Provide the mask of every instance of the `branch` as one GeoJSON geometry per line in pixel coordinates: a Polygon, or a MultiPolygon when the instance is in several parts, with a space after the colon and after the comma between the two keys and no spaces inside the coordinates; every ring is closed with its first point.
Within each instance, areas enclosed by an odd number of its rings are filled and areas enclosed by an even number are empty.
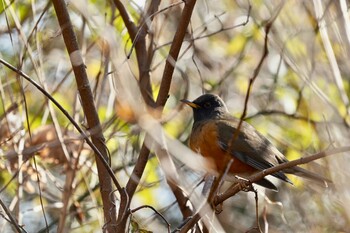
{"type": "MultiPolygon", "coordinates": [[[[177,30],[174,36],[173,40],[165,66],[160,87],[160,90],[156,102],[157,107],[162,109],[167,101],[176,61],[177,61],[180,50],[192,15],[196,0],[191,0],[186,2],[180,20],[177,30]]],[[[171,175],[176,172],[176,170],[169,153],[166,150],[165,153],[157,154],[158,157],[162,164],[168,164],[173,166],[163,167],[164,170],[169,168],[168,172],[165,172],[167,181],[168,184],[175,196],[178,203],[180,209],[184,217],[188,217],[192,212],[187,205],[188,198],[185,195],[183,191],[174,181],[176,180],[175,177],[169,177],[169,173],[171,175]]]]}
{"type": "MultiPolygon", "coordinates": [[[[97,110],[94,104],[94,100],[92,92],[86,71],[81,52],[78,45],[77,38],[73,29],[73,28],[66,5],[65,1],[61,0],[53,0],[53,3],[61,29],[64,41],[68,51],[78,89],[83,110],[85,114],[88,125],[88,127],[95,132],[91,135],[92,142],[100,153],[95,155],[99,179],[101,186],[100,190],[103,203],[104,216],[106,223],[113,223],[107,225],[107,231],[112,232],[116,231],[114,225],[116,221],[116,214],[114,204],[114,195],[112,199],[110,195],[113,191],[111,180],[111,176],[108,175],[108,170],[106,164],[102,161],[108,161],[108,156],[104,138],[97,110]]],[[[120,193],[122,194],[121,189],[119,189],[120,193]]]]}
{"type": "Polygon", "coordinates": [[[21,226],[20,226],[15,218],[11,213],[11,212],[7,207],[4,202],[3,202],[0,197],[0,205],[4,211],[7,215],[9,219],[6,219],[2,213],[0,213],[0,217],[1,216],[12,224],[12,225],[17,231],[18,232],[28,232],[21,226]]]}
{"type": "MultiPolygon", "coordinates": [[[[139,23],[142,26],[136,27],[134,23],[129,16],[123,4],[118,0],[114,0],[115,5],[119,11],[125,25],[135,48],[136,54],[139,73],[139,85],[141,93],[147,105],[155,108],[155,103],[152,96],[152,90],[149,71],[151,62],[148,58],[146,46],[146,38],[148,27],[148,23],[139,23]]],[[[153,21],[153,14],[157,11],[160,4],[160,0],[153,0],[150,4],[146,14],[143,21],[153,21]]]]}
{"type": "Polygon", "coordinates": [[[171,82],[172,81],[172,77],[181,46],[183,42],[192,14],[196,0],[187,0],[181,16],[179,24],[170,49],[169,54],[167,58],[164,70],[160,87],[160,91],[157,98],[156,102],[158,107],[164,106],[167,100],[171,82]]]}
{"type": "MultiPolygon", "coordinates": [[[[299,165],[308,163],[310,162],[327,156],[350,151],[350,146],[346,146],[348,147],[343,147],[335,148],[331,150],[322,152],[306,157],[295,160],[285,163],[279,165],[262,171],[258,173],[247,178],[249,184],[257,181],[261,179],[266,176],[279,171],[299,165]]],[[[224,193],[224,194],[216,196],[213,201],[213,205],[216,206],[238,193],[243,188],[241,184],[237,183],[224,193]]],[[[202,208],[196,212],[196,214],[185,221],[181,227],[176,230],[181,233],[185,233],[189,231],[201,218],[200,212],[201,214],[202,208]]]]}
{"type": "MultiPolygon", "coordinates": [[[[192,0],[187,2],[183,11],[180,22],[178,26],[178,29],[174,37],[174,42],[171,47],[166,65],[164,71],[161,84],[159,93],[157,99],[157,106],[161,108],[165,105],[168,95],[172,79],[172,75],[174,70],[173,62],[169,62],[171,56],[171,60],[176,60],[180,50],[183,39],[185,35],[186,29],[189,23],[190,18],[196,1],[192,0]]],[[[133,179],[130,179],[126,187],[128,193],[130,197],[133,196],[137,186],[137,181],[135,183],[135,178],[140,178],[143,173],[144,168],[147,162],[149,151],[149,149],[143,144],[137,163],[132,174],[132,177],[136,177],[133,179]]]]}
{"type": "Polygon", "coordinates": [[[0,63],[4,65],[21,76],[34,86],[50,100],[63,114],[72,124],[86,142],[94,152],[99,160],[107,170],[107,171],[109,175],[112,179],[119,192],[120,192],[122,197],[126,195],[125,190],[125,189],[121,187],[117,179],[114,174],[113,170],[110,167],[107,161],[106,161],[101,153],[94,143],[89,139],[89,137],[83,130],[79,125],[59,103],[44,89],[37,83],[33,80],[26,74],[22,71],[13,66],[2,59],[0,57],[0,63]]]}
{"type": "MultiPolygon", "coordinates": [[[[253,183],[263,178],[268,175],[270,175],[276,172],[285,170],[286,169],[297,166],[297,165],[306,164],[310,162],[327,156],[336,154],[350,151],[350,146],[345,146],[347,147],[342,147],[336,148],[326,151],[320,152],[316,154],[307,157],[303,157],[299,159],[291,161],[266,169],[255,174],[246,179],[250,182],[248,183],[253,183]]],[[[214,205],[217,205],[223,202],[229,198],[233,196],[241,190],[241,188],[239,184],[235,184],[232,188],[228,190],[224,193],[218,196],[214,199],[214,205]]]]}
{"type": "Polygon", "coordinates": [[[255,69],[253,75],[249,80],[249,83],[244,103],[244,109],[240,119],[240,121],[238,125],[237,130],[233,138],[233,139],[237,138],[239,131],[240,133],[240,128],[244,118],[246,117],[246,115],[248,107],[248,102],[249,100],[252,87],[257,77],[268,54],[268,35],[272,26],[274,22],[281,10],[284,4],[282,3],[275,12],[275,15],[274,15],[266,22],[265,29],[264,49],[261,57],[257,67],[255,69]]]}
{"type": "Polygon", "coordinates": [[[255,69],[253,75],[249,80],[249,82],[247,92],[245,98],[244,104],[244,108],[235,132],[230,141],[227,152],[231,151],[233,145],[235,141],[238,137],[240,132],[241,126],[246,116],[247,111],[248,107],[248,103],[253,85],[257,77],[268,54],[268,35],[273,24],[273,23],[277,17],[282,8],[283,4],[283,3],[279,5],[279,7],[275,13],[267,22],[265,26],[265,30],[264,49],[262,55],[259,61],[258,65],[255,69]]]}
{"type": "Polygon", "coordinates": [[[130,213],[134,213],[139,210],[144,208],[148,208],[152,210],[157,215],[161,218],[162,218],[165,223],[166,223],[167,227],[167,229],[168,233],[170,233],[170,224],[162,214],[156,210],[153,206],[147,205],[144,205],[140,206],[134,209],[130,210],[130,213]]]}
{"type": "MultiPolygon", "coordinates": [[[[238,136],[239,131],[244,118],[245,118],[248,106],[248,102],[253,84],[257,77],[261,69],[263,63],[268,54],[268,35],[272,25],[282,8],[283,4],[280,4],[279,8],[266,24],[265,27],[265,32],[264,49],[260,60],[258,64],[258,65],[254,71],[253,76],[249,79],[249,83],[246,96],[245,99],[244,108],[239,124],[238,124],[236,133],[233,136],[230,144],[229,147],[232,147],[231,146],[238,136]]],[[[181,228],[180,232],[186,232],[192,228],[200,219],[201,217],[199,213],[201,212],[199,211],[181,228]]],[[[216,186],[219,186],[220,182],[220,180],[219,180],[215,182],[216,186]]],[[[212,191],[217,189],[215,186],[212,190],[211,195],[215,193],[212,191]]],[[[217,198],[214,198],[214,203],[217,203],[215,202],[217,198]]],[[[224,171],[221,175],[225,175],[224,171]]],[[[210,202],[211,198],[209,198],[210,202]]]]}
{"type": "Polygon", "coordinates": [[[136,36],[137,32],[137,28],[133,21],[132,20],[129,16],[129,15],[123,4],[118,0],[115,0],[113,1],[120,14],[127,29],[131,39],[132,39],[133,41],[136,36]]]}
{"type": "MultiPolygon", "coordinates": [[[[123,193],[123,188],[122,188],[114,175],[114,172],[110,167],[106,160],[104,160],[102,155],[101,153],[89,138],[89,137],[83,130],[79,125],[69,114],[63,107],[63,106],[59,104],[57,100],[53,98],[50,94],[37,83],[26,74],[22,71],[13,66],[7,62],[0,58],[0,63],[4,65],[21,76],[34,86],[46,97],[54,104],[71,123],[80,134],[81,136],[86,142],[90,147],[97,155],[105,165],[107,170],[118,190],[118,191],[123,193]]],[[[41,149],[39,148],[32,148],[35,150],[41,149]]],[[[0,194],[1,192],[3,190],[0,190],[0,194]]]]}
{"type": "MultiPolygon", "coordinates": [[[[112,176],[118,189],[122,194],[122,190],[113,173],[106,161],[107,157],[107,151],[105,145],[100,123],[94,103],[93,97],[83,61],[72,25],[70,21],[69,15],[64,1],[54,0],[53,2],[58,19],[67,49],[69,53],[78,88],[81,98],[81,102],[89,127],[96,132],[92,135],[91,134],[92,143],[84,132],[79,126],[59,104],[48,93],[21,71],[13,67],[11,69],[15,71],[34,85],[52,101],[65,115],[73,124],[84,137],[84,138],[94,151],[97,158],[96,162],[101,186],[101,194],[104,205],[104,211],[105,219],[111,218],[111,221],[114,222],[116,218],[115,213],[111,210],[115,209],[113,203],[109,198],[109,195],[112,191],[111,178],[112,176]]],[[[108,230],[113,233],[113,229],[109,224],[108,230]]],[[[5,66],[9,67],[12,66],[8,64],[5,66]]],[[[4,65],[6,62],[1,61],[4,65]]]]}
{"type": "MultiPolygon", "coordinates": [[[[164,70],[161,84],[159,93],[157,98],[156,105],[160,109],[158,117],[159,117],[165,104],[167,100],[175,64],[174,64],[178,57],[179,52],[194,8],[196,0],[187,1],[183,10],[177,30],[174,37],[173,41],[164,70]]],[[[138,159],[131,176],[126,186],[126,190],[129,198],[132,198],[135,192],[148,160],[150,149],[146,146],[145,141],[151,139],[150,135],[146,135],[145,139],[140,152],[138,159]]],[[[126,212],[129,207],[130,203],[124,203],[121,201],[119,214],[118,219],[118,228],[119,232],[125,231],[128,215],[126,212]]],[[[178,189],[176,192],[177,195],[181,195],[178,189]]],[[[139,49],[135,46],[136,52],[139,49]]]]}

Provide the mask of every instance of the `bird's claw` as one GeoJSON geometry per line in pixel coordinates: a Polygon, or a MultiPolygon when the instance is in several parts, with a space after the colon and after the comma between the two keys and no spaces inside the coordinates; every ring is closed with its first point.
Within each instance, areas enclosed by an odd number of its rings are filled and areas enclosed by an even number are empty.
{"type": "Polygon", "coordinates": [[[253,191],[254,190],[252,184],[250,180],[237,176],[234,177],[238,180],[235,182],[239,185],[239,189],[245,192],[253,191]]]}

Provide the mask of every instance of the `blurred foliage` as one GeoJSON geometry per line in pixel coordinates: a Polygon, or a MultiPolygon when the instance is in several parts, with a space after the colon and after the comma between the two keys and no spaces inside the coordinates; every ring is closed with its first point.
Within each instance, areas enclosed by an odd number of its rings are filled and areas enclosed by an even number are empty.
{"type": "MultiPolygon", "coordinates": [[[[223,1],[198,1],[177,63],[168,99],[161,122],[167,135],[186,144],[190,130],[191,110],[181,108],[179,100],[185,98],[193,99],[204,92],[218,93],[225,100],[232,115],[241,117],[249,81],[253,75],[263,51],[265,33],[264,26],[283,1],[283,7],[272,26],[268,43],[269,53],[254,84],[248,104],[248,121],[267,137],[291,160],[335,146],[349,145],[349,96],[350,82],[348,5],[344,12],[341,7],[346,1],[318,1],[227,0],[223,1]],[[320,33],[320,21],[323,20],[335,59],[331,59],[325,48],[325,39],[320,33]],[[322,19],[316,16],[317,1],[324,6],[322,19]],[[336,68],[340,73],[340,80],[336,81],[336,68]],[[188,88],[190,96],[184,96],[188,88]]],[[[42,148],[33,146],[29,132],[38,133],[41,126],[58,123],[66,139],[81,142],[81,137],[56,107],[49,108],[47,98],[15,73],[1,65],[0,70],[0,180],[1,198],[11,209],[29,233],[45,228],[39,196],[47,212],[49,224],[58,220],[67,164],[47,159],[66,155],[50,146],[45,138],[38,145],[47,146],[50,157],[41,156],[42,148]],[[18,152],[29,148],[36,149],[27,155],[18,176],[10,158],[22,158],[18,152]],[[17,108],[7,111],[15,103],[17,108]]],[[[146,108],[141,100],[137,82],[139,78],[135,49],[119,12],[107,0],[70,1],[68,6],[84,59],[106,138],[106,145],[110,152],[112,167],[121,184],[126,185],[146,134],[141,125],[142,118],[137,118],[138,111],[146,108]]],[[[4,1],[0,6],[0,57],[26,73],[47,90],[82,127],[87,127],[81,107],[71,66],[53,8],[48,1],[4,1]]],[[[325,189],[309,182],[293,178],[294,186],[273,180],[280,188],[278,193],[259,188],[259,217],[263,230],[266,226],[269,232],[347,232],[350,224],[349,165],[349,152],[306,165],[308,169],[332,178],[335,187],[325,189]]],[[[162,1],[152,23],[143,21],[145,8],[153,1],[122,1],[133,21],[148,27],[147,46],[153,50],[149,51],[151,84],[153,98],[158,95],[165,62],[181,15],[183,1],[162,1]]],[[[81,224],[75,217],[67,222],[67,228],[73,232],[98,232],[104,226],[94,158],[87,145],[68,148],[76,174],[74,178],[72,204],[78,199],[85,218],[81,224]]],[[[151,205],[162,213],[170,221],[172,229],[178,227],[182,219],[174,197],[164,179],[166,171],[162,170],[156,156],[151,156],[136,196],[132,201],[132,206],[151,205]]],[[[245,232],[255,224],[255,204],[252,194],[240,193],[224,203],[223,212],[217,216],[226,232],[245,232]]],[[[166,232],[166,225],[154,212],[138,211],[132,215],[130,232],[166,232]]],[[[197,185],[199,175],[174,158],[181,177],[187,184],[187,193],[200,192],[202,187],[197,185]]],[[[9,232],[12,228],[4,219],[0,219],[0,231],[9,232]]]]}

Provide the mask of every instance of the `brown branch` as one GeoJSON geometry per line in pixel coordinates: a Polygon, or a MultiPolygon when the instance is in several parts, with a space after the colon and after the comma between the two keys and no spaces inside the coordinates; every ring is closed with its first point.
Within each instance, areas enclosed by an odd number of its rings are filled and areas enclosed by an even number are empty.
{"type": "Polygon", "coordinates": [[[136,36],[137,32],[137,28],[136,26],[129,16],[129,15],[123,4],[118,0],[115,0],[113,1],[120,14],[127,29],[131,39],[132,39],[133,41],[136,36]]]}
{"type": "MultiPolygon", "coordinates": [[[[89,138],[87,134],[84,131],[79,125],[59,103],[44,89],[37,83],[26,74],[22,71],[13,66],[4,60],[0,58],[0,63],[4,65],[21,76],[30,83],[34,86],[47,98],[59,109],[62,113],[72,124],[86,142],[103,163],[109,174],[112,177],[113,181],[117,188],[120,193],[124,193],[123,189],[114,175],[114,173],[107,162],[103,157],[101,153],[89,138]]],[[[33,152],[41,148],[37,148],[33,147],[31,152],[33,152]]],[[[1,188],[0,193],[3,191],[1,188]]]]}
{"type": "MultiPolygon", "coordinates": [[[[180,50],[181,46],[192,12],[194,5],[196,1],[192,0],[193,1],[188,1],[184,8],[178,28],[178,29],[174,37],[173,43],[169,53],[169,58],[170,56],[172,60],[176,60],[180,50]]],[[[173,62],[170,63],[168,59],[165,67],[159,92],[157,100],[157,106],[161,108],[165,105],[168,95],[172,79],[172,75],[174,70],[173,62]]],[[[148,158],[149,150],[143,143],[139,157],[138,161],[133,172],[132,177],[139,178],[142,174],[148,158]]],[[[137,186],[137,182],[135,182],[135,179],[130,179],[126,187],[128,193],[131,197],[135,191],[137,186]]]]}
{"type": "Polygon", "coordinates": [[[258,194],[257,190],[255,190],[252,186],[252,192],[253,190],[255,197],[254,195],[255,203],[255,208],[256,222],[257,226],[252,229],[255,229],[259,231],[259,233],[263,233],[262,232],[259,220],[259,208],[258,210],[259,205],[258,198],[258,194]]]}
{"type": "Polygon", "coordinates": [[[274,15],[266,22],[265,29],[264,49],[261,57],[259,61],[258,65],[255,69],[253,75],[249,80],[249,82],[247,92],[245,98],[244,104],[244,108],[241,116],[240,121],[237,127],[237,130],[233,138],[234,141],[237,137],[240,130],[241,125],[243,121],[243,120],[246,116],[247,111],[248,107],[248,102],[249,100],[252,87],[262,67],[263,63],[265,60],[269,52],[268,49],[268,35],[273,24],[283,6],[283,2],[275,12],[275,15],[274,15]]]}
{"type": "Polygon", "coordinates": [[[148,208],[152,210],[156,214],[163,219],[163,220],[166,224],[167,225],[167,229],[168,233],[170,233],[170,224],[163,215],[152,206],[148,205],[144,205],[140,206],[134,209],[130,210],[130,213],[134,213],[139,210],[144,208],[148,208]]]}
{"type": "Polygon", "coordinates": [[[179,53],[182,44],[190,21],[196,0],[187,0],[182,13],[182,15],[175,35],[166,62],[164,70],[160,87],[160,91],[156,101],[158,107],[164,106],[167,100],[173,73],[174,72],[175,64],[177,60],[179,53]]]}
{"type": "Polygon", "coordinates": [[[114,204],[114,198],[110,199],[110,194],[113,190],[110,176],[104,162],[108,160],[107,149],[105,145],[105,139],[103,135],[99,117],[95,106],[92,92],[85,68],[80,50],[78,45],[77,38],[73,29],[65,1],[59,0],[52,0],[61,29],[65,44],[69,54],[79,93],[81,97],[81,102],[83,110],[84,111],[89,128],[94,130],[94,134],[91,135],[91,140],[101,154],[95,154],[96,158],[96,163],[98,171],[99,181],[101,185],[100,191],[102,197],[105,221],[113,224],[108,224],[107,229],[108,232],[115,232],[115,230],[116,214],[114,204]]]}
{"type": "MultiPolygon", "coordinates": [[[[268,175],[270,175],[279,171],[282,171],[288,168],[290,168],[298,165],[305,164],[310,162],[327,156],[336,154],[350,151],[350,146],[345,146],[347,147],[342,147],[336,148],[326,151],[320,152],[316,154],[291,161],[266,169],[251,176],[246,179],[250,182],[248,183],[253,183],[263,178],[268,175]]],[[[235,184],[232,188],[228,190],[224,193],[216,197],[213,204],[217,205],[223,202],[229,198],[233,196],[241,190],[241,188],[239,184],[235,184]]]]}
{"type": "MultiPolygon", "coordinates": [[[[160,87],[160,90],[156,102],[157,107],[163,108],[168,98],[171,83],[176,61],[177,61],[180,50],[189,24],[196,1],[197,0],[188,0],[185,4],[176,33],[175,34],[173,40],[165,66],[160,87]]],[[[179,187],[173,182],[172,178],[167,176],[167,182],[175,196],[178,203],[180,209],[184,217],[188,217],[192,212],[187,205],[188,198],[184,194],[183,190],[179,187]]],[[[164,153],[166,157],[161,159],[167,161],[172,161],[170,157],[169,153],[164,153]]]]}
{"type": "MultiPolygon", "coordinates": [[[[197,40],[208,38],[217,34],[234,29],[240,27],[242,27],[248,24],[249,22],[251,11],[252,7],[249,4],[246,19],[244,22],[227,27],[223,27],[219,29],[216,31],[203,35],[202,34],[207,30],[208,26],[208,22],[200,26],[193,30],[193,32],[197,31],[201,28],[204,28],[197,36],[184,39],[185,42],[189,42],[191,44],[195,41],[199,41],[197,40]]],[[[155,48],[155,50],[158,50],[166,46],[172,45],[170,44],[173,42],[167,42],[165,43],[160,45],[155,48]]],[[[164,10],[170,8],[168,7],[158,11],[160,12],[164,10]]],[[[177,5],[182,2],[180,2],[172,5],[172,6],[176,6],[177,5]]],[[[215,15],[215,19],[218,19],[218,17],[219,16],[215,15]]]]}
{"type": "Polygon", "coordinates": [[[40,177],[37,166],[37,163],[34,155],[33,159],[36,177],[37,184],[39,195],[39,199],[42,213],[43,213],[44,220],[46,229],[48,229],[47,215],[45,211],[43,200],[41,184],[40,177]]]}
{"type": "MultiPolygon", "coordinates": [[[[3,202],[0,197],[0,205],[4,211],[7,215],[9,219],[3,218],[5,219],[11,223],[13,227],[18,231],[16,232],[28,232],[21,226],[20,226],[15,218],[11,213],[11,212],[7,207],[4,202],[3,202]]],[[[4,217],[2,213],[0,213],[0,216],[4,217]]]]}
{"type": "MultiPolygon", "coordinates": [[[[178,56],[186,31],[188,25],[195,5],[195,0],[190,1],[186,2],[178,27],[177,31],[175,34],[173,41],[165,67],[163,75],[159,93],[157,98],[156,105],[160,109],[159,114],[160,114],[166,102],[170,88],[170,85],[172,80],[172,76],[174,69],[174,63],[178,56]]],[[[132,198],[135,192],[148,160],[149,153],[150,151],[144,142],[141,148],[140,153],[138,159],[131,176],[126,186],[126,190],[128,194],[128,198],[132,198]]],[[[128,218],[128,214],[126,212],[130,205],[130,202],[126,203],[121,200],[120,209],[118,217],[118,232],[124,232],[126,227],[126,223],[128,218]]],[[[173,190],[177,195],[175,196],[181,195],[181,191],[174,189],[173,190]]],[[[135,45],[136,54],[139,48],[135,45]]],[[[145,141],[151,136],[147,135],[145,141]]],[[[171,183],[170,187],[174,187],[171,183]]],[[[186,200],[186,198],[182,198],[182,200],[186,200]]],[[[139,71],[142,73],[142,70],[139,71]]]]}
{"type": "Polygon", "coordinates": [[[182,214],[183,218],[184,219],[191,216],[193,213],[191,209],[188,204],[189,198],[185,195],[184,190],[183,190],[175,183],[167,179],[167,182],[173,193],[176,199],[176,201],[182,214]]]}
{"type": "MultiPolygon", "coordinates": [[[[213,202],[221,185],[231,166],[233,162],[233,159],[230,159],[227,164],[224,171],[222,172],[218,178],[214,181],[209,194],[208,198],[208,202],[211,203],[213,202]]],[[[179,230],[180,233],[185,233],[189,231],[201,218],[200,212],[201,213],[202,213],[204,208],[206,208],[204,205],[195,215],[189,218],[187,218],[184,224],[179,230]]]]}
{"type": "Polygon", "coordinates": [[[146,37],[148,29],[148,21],[152,22],[154,13],[157,11],[160,3],[160,0],[151,1],[150,5],[144,18],[143,22],[141,22],[139,27],[136,26],[129,16],[127,11],[122,3],[118,0],[113,1],[118,10],[128,31],[130,37],[133,43],[133,47],[135,47],[136,55],[138,64],[139,76],[139,85],[141,93],[147,105],[155,108],[155,103],[152,96],[152,89],[151,85],[150,74],[149,75],[151,61],[147,59],[148,55],[146,45],[146,37]]]}
{"type": "MultiPolygon", "coordinates": [[[[285,163],[279,165],[262,171],[258,173],[247,178],[248,185],[261,179],[266,176],[279,171],[299,165],[308,163],[310,162],[327,156],[350,151],[350,146],[346,146],[348,147],[343,147],[335,148],[331,150],[322,152],[306,157],[295,160],[285,163]]],[[[216,206],[220,204],[229,198],[236,194],[244,188],[240,183],[237,183],[228,190],[223,194],[216,196],[213,201],[213,205],[216,206]]],[[[195,215],[190,218],[188,218],[182,226],[175,230],[181,233],[185,233],[189,231],[201,218],[201,210],[198,210],[195,215]]]]}
{"type": "MultiPolygon", "coordinates": [[[[249,79],[249,83],[245,100],[243,113],[242,113],[239,124],[238,124],[236,133],[233,136],[230,144],[229,149],[238,136],[244,117],[245,118],[248,106],[248,102],[253,84],[257,77],[261,69],[262,65],[266,58],[268,54],[268,35],[271,27],[274,21],[282,8],[283,4],[282,3],[280,7],[273,17],[271,17],[269,21],[266,23],[265,28],[265,33],[264,48],[262,56],[260,60],[259,61],[258,65],[254,71],[253,76],[249,79]]],[[[199,215],[200,211],[199,211],[181,228],[180,232],[186,232],[188,231],[200,220],[201,216],[199,215]]],[[[219,186],[219,181],[215,182],[215,186],[219,186]]],[[[216,198],[213,197],[208,199],[210,200],[214,198],[214,204],[217,198],[216,198]]],[[[241,188],[240,184],[236,185],[241,188]]],[[[214,187],[215,190],[218,187],[214,187]]],[[[216,205],[219,204],[218,202],[216,205]]]]}
{"type": "MultiPolygon", "coordinates": [[[[160,4],[160,0],[155,0],[151,2],[144,18],[144,23],[141,22],[139,30],[133,39],[133,44],[135,44],[135,48],[139,71],[139,82],[140,90],[144,100],[149,106],[154,107],[156,106],[153,98],[152,91],[150,76],[150,68],[151,60],[148,59],[149,57],[146,46],[146,37],[148,29],[148,25],[153,19],[153,14],[157,11],[160,4]]],[[[149,48],[151,49],[151,45],[149,48]]]]}
{"type": "Polygon", "coordinates": [[[283,4],[281,4],[279,8],[273,17],[270,18],[267,22],[265,26],[265,30],[264,49],[262,55],[260,59],[257,67],[256,67],[252,76],[249,80],[247,91],[245,98],[244,104],[244,108],[235,132],[232,137],[228,146],[227,154],[231,151],[232,151],[232,147],[234,144],[239,135],[242,124],[246,116],[248,108],[248,103],[253,85],[257,77],[268,54],[268,35],[272,26],[273,23],[282,8],[283,4]]]}
{"type": "MultiPolygon", "coordinates": [[[[0,58],[0,63],[4,65],[15,72],[21,76],[34,86],[50,100],[63,114],[72,124],[86,142],[94,152],[99,160],[107,170],[108,174],[112,178],[114,183],[118,190],[121,194],[122,198],[127,195],[126,194],[125,189],[121,187],[113,172],[108,163],[104,158],[103,156],[95,144],[90,140],[88,136],[79,125],[59,103],[44,89],[37,83],[26,74],[22,71],[13,66],[7,62],[0,58]]],[[[0,192],[1,193],[3,189],[1,189],[0,192]]]]}

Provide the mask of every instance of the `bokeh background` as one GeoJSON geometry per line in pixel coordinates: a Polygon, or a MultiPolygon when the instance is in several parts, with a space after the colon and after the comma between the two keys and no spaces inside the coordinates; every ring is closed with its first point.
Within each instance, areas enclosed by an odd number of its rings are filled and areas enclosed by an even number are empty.
{"type": "MultiPolygon", "coordinates": [[[[68,2],[68,8],[83,56],[111,159],[111,165],[121,185],[125,185],[130,178],[146,133],[164,135],[181,180],[181,187],[194,199],[199,199],[203,184],[198,185],[205,171],[185,149],[191,128],[192,112],[179,101],[184,98],[191,100],[206,92],[219,94],[224,100],[233,116],[241,117],[250,80],[254,75],[263,54],[267,23],[272,22],[267,38],[268,54],[253,84],[249,97],[246,120],[270,140],[291,160],[336,147],[350,145],[349,87],[350,79],[350,29],[349,4],[346,0],[311,1],[305,0],[197,1],[181,49],[172,80],[168,99],[161,117],[156,118],[158,127],[152,128],[143,116],[147,109],[139,89],[143,88],[135,48],[120,13],[112,1],[79,0],[68,2]]],[[[66,227],[69,232],[100,232],[104,222],[95,159],[92,152],[65,116],[40,92],[16,73],[1,65],[0,70],[0,198],[27,232],[55,231],[62,206],[62,193],[67,182],[66,175],[67,166],[75,161],[75,175],[71,184],[73,188],[66,227]],[[65,137],[68,154],[75,159],[67,158],[57,137],[57,129],[65,137]]],[[[0,7],[0,58],[21,70],[53,96],[80,125],[86,126],[71,65],[51,1],[24,1],[3,1],[0,7]]],[[[271,179],[279,188],[279,192],[272,192],[258,187],[258,216],[263,232],[347,232],[350,224],[349,152],[330,156],[307,165],[306,168],[330,178],[334,184],[328,188],[293,177],[294,186],[271,179]]],[[[135,24],[147,28],[146,44],[148,51],[151,96],[155,99],[160,91],[165,63],[186,1],[162,1],[152,20],[144,19],[145,11],[152,1],[121,1],[135,24]]],[[[170,222],[172,231],[181,226],[182,216],[174,196],[165,179],[166,169],[160,165],[154,149],[150,156],[137,191],[131,202],[131,208],[147,205],[154,207],[170,222]]],[[[219,225],[212,232],[246,232],[256,225],[254,193],[241,192],[224,202],[223,212],[216,216],[219,225]]],[[[146,208],[134,212],[130,218],[130,232],[167,232],[167,224],[153,211],[146,208]]],[[[6,213],[0,209],[0,232],[13,232],[6,213]]]]}

